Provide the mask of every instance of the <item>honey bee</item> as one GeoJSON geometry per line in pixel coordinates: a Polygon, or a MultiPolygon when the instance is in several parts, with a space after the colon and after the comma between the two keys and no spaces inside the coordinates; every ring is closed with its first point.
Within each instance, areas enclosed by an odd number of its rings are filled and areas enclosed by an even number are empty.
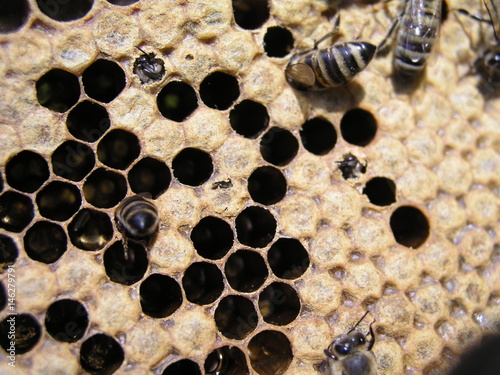
{"type": "Polygon", "coordinates": [[[338,86],[344,84],[349,81],[357,74],[365,68],[375,55],[377,49],[375,45],[362,41],[355,41],[335,44],[325,49],[318,49],[318,45],[327,38],[337,33],[341,16],[337,15],[334,21],[334,30],[315,42],[313,49],[308,51],[296,54],[291,58],[284,73],[289,84],[297,90],[320,89],[328,88],[338,86]]]}
{"type": "Polygon", "coordinates": [[[359,178],[360,174],[366,172],[366,163],[364,166],[353,154],[349,153],[343,156],[345,157],[340,161],[335,162],[339,164],[338,168],[342,173],[343,178],[346,179],[359,178]]]}
{"type": "Polygon", "coordinates": [[[153,53],[147,53],[143,50],[140,47],[136,46],[137,49],[142,52],[142,55],[135,60],[133,70],[134,73],[139,76],[140,79],[143,84],[158,81],[162,78],[165,72],[164,61],[158,58],[155,58],[156,55],[153,53]]]}

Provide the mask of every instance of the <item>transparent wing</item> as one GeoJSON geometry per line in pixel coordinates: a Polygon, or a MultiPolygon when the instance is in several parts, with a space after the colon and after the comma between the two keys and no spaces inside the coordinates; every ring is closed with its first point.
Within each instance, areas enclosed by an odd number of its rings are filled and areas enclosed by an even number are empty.
{"type": "Polygon", "coordinates": [[[315,75],[313,69],[308,65],[304,63],[298,63],[289,65],[286,69],[286,75],[288,82],[297,88],[302,90],[307,89],[313,86],[315,82],[315,75]]]}
{"type": "Polygon", "coordinates": [[[488,12],[494,29],[495,37],[497,41],[500,40],[500,12],[499,14],[500,6],[500,0],[483,0],[488,12]]]}

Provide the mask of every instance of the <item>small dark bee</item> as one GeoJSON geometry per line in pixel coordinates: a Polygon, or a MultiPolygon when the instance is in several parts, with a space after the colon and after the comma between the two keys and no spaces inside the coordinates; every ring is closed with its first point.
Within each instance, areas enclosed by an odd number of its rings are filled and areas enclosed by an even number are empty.
{"type": "Polygon", "coordinates": [[[339,165],[338,167],[341,171],[344,179],[348,179],[359,178],[360,174],[366,172],[366,163],[364,166],[353,154],[347,153],[344,157],[342,161],[336,161],[339,165]]]}
{"type": "Polygon", "coordinates": [[[227,180],[217,181],[213,183],[212,184],[212,188],[213,190],[218,189],[227,189],[233,186],[232,183],[231,179],[228,178],[227,180]]]}
{"type": "Polygon", "coordinates": [[[158,58],[155,58],[156,55],[153,53],[147,53],[139,47],[135,47],[142,52],[142,55],[137,58],[134,63],[133,72],[138,75],[140,79],[143,84],[158,81],[162,78],[165,73],[164,61],[158,58]]]}
{"type": "Polygon", "coordinates": [[[375,55],[377,49],[375,45],[362,41],[357,41],[335,44],[325,49],[318,49],[318,44],[338,32],[338,26],[341,18],[337,14],[334,24],[334,30],[315,42],[313,49],[302,53],[295,54],[290,60],[285,71],[286,78],[289,84],[297,90],[320,89],[328,88],[338,86],[344,84],[349,81],[357,74],[365,68],[375,55]]]}

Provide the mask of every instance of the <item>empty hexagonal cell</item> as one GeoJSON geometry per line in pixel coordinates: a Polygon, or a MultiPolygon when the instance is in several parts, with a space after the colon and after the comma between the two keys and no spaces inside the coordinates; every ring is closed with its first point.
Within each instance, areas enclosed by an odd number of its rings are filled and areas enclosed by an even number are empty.
{"type": "Polygon", "coordinates": [[[234,237],[233,232],[229,224],[223,220],[218,218],[209,216],[201,219],[193,229],[190,237],[196,250],[202,257],[213,260],[222,258],[229,250],[232,246],[234,237]]]}
{"type": "Polygon", "coordinates": [[[29,17],[30,11],[29,4],[27,0],[21,0],[13,2],[5,2],[2,6],[2,11],[0,15],[0,33],[9,33],[14,32],[21,28],[25,24],[29,17]]]}
{"type": "Polygon", "coordinates": [[[191,115],[198,106],[198,102],[196,94],[193,88],[187,83],[179,81],[171,81],[160,91],[157,97],[157,103],[160,113],[166,118],[178,122],[182,122],[190,115],[191,115]]]}
{"type": "Polygon", "coordinates": [[[279,282],[274,282],[265,288],[259,295],[259,310],[265,322],[276,325],[286,325],[295,320],[300,311],[300,301],[296,291],[293,287],[287,284],[279,282]]]}
{"type": "Polygon", "coordinates": [[[257,325],[258,321],[258,316],[253,304],[250,300],[242,296],[230,295],[223,298],[216,309],[214,315],[215,322],[220,333],[226,337],[231,339],[242,340],[252,332],[253,332],[257,325]]]}
{"type": "Polygon", "coordinates": [[[38,102],[43,106],[53,111],[62,113],[74,106],[77,102],[80,96],[80,86],[77,77],[71,73],[60,69],[52,69],[41,77],[40,77],[36,83],[36,92],[38,102]]]}
{"type": "Polygon", "coordinates": [[[209,304],[215,301],[221,294],[224,288],[223,277],[221,272],[216,265],[206,262],[198,262],[190,265],[186,270],[182,279],[182,285],[188,301],[201,305],[209,304]]]}
{"type": "Polygon", "coordinates": [[[429,222],[423,212],[417,208],[412,206],[399,206],[392,214],[390,220],[390,224],[394,237],[398,243],[404,246],[414,248],[420,247],[427,239],[429,235],[429,222]]]}
{"type": "Polygon", "coordinates": [[[209,75],[201,82],[199,90],[201,99],[208,107],[220,110],[226,110],[236,101],[240,94],[240,92],[237,79],[233,76],[223,72],[218,71],[209,75]]]}
{"type": "Polygon", "coordinates": [[[117,370],[122,364],[124,360],[124,352],[120,344],[115,339],[108,335],[99,333],[90,337],[83,342],[80,348],[80,364],[84,370],[92,374],[111,374],[117,370]]]}
{"type": "Polygon", "coordinates": [[[377,130],[377,124],[375,119],[371,113],[361,108],[356,108],[346,112],[342,118],[340,127],[342,136],[346,142],[359,146],[367,146],[372,141],[376,134],[377,130]]]}
{"type": "Polygon", "coordinates": [[[65,221],[75,214],[78,210],[81,204],[81,194],[79,189],[73,185],[65,182],[57,181],[53,181],[46,185],[43,189],[39,191],[36,197],[36,202],[41,215],[48,219],[59,221],[65,221]]]}
{"type": "Polygon", "coordinates": [[[269,163],[279,166],[284,166],[291,162],[296,155],[298,151],[299,144],[298,141],[292,133],[287,130],[277,127],[272,127],[262,138],[260,144],[260,150],[263,157],[269,163]]]}
{"type": "Polygon", "coordinates": [[[5,307],[7,303],[7,296],[5,288],[3,283],[1,281],[0,284],[0,311],[2,311],[5,307]]]}
{"type": "Polygon", "coordinates": [[[82,250],[97,250],[101,249],[111,240],[113,233],[113,227],[110,219],[108,215],[99,211],[85,208],[78,212],[68,226],[68,233],[71,243],[82,250]]]}
{"type": "Polygon", "coordinates": [[[6,235],[0,233],[0,270],[6,268],[10,264],[14,264],[19,255],[19,251],[13,239],[6,235]]]}
{"type": "Polygon", "coordinates": [[[59,146],[53,153],[51,158],[52,162],[52,167],[55,174],[64,178],[74,181],[80,181],[93,169],[95,162],[94,151],[88,146],[80,142],[72,141],[66,141],[59,146]]]}
{"type": "Polygon", "coordinates": [[[88,67],[85,70],[82,75],[82,80],[85,92],[89,97],[101,102],[108,103],[115,99],[121,92],[125,86],[126,81],[124,71],[118,64],[113,61],[102,59],[98,59],[88,67]]]}
{"type": "Polygon", "coordinates": [[[20,232],[25,229],[34,217],[34,207],[30,198],[22,194],[11,191],[5,191],[0,197],[0,228],[13,232],[20,232]]]}
{"type": "Polygon", "coordinates": [[[56,21],[65,22],[76,20],[82,18],[89,12],[92,7],[94,0],[73,0],[70,2],[54,2],[43,0],[36,0],[38,6],[41,11],[47,16],[56,21]]]}
{"type": "Polygon", "coordinates": [[[396,187],[395,183],[391,179],[383,177],[375,177],[368,181],[365,187],[363,190],[363,194],[367,195],[371,203],[380,206],[386,206],[391,204],[396,201],[395,195],[396,191],[396,187]]]}
{"type": "Polygon", "coordinates": [[[237,25],[244,29],[251,30],[257,29],[265,23],[268,19],[270,14],[268,0],[254,0],[250,2],[245,0],[232,0],[232,3],[235,21],[237,25]]]}
{"type": "Polygon", "coordinates": [[[337,141],[337,133],[333,125],[328,120],[318,117],[307,121],[303,124],[300,131],[300,135],[304,148],[308,151],[316,155],[324,155],[333,149],[337,141]]]}
{"type": "Polygon", "coordinates": [[[136,135],[130,132],[120,129],[113,129],[106,134],[100,141],[97,147],[97,155],[99,160],[104,164],[109,167],[122,170],[126,169],[140,154],[140,146],[139,141],[136,135]]]}
{"type": "Polygon", "coordinates": [[[202,375],[199,365],[195,362],[191,360],[187,359],[183,359],[168,365],[162,373],[162,375],[202,375]]]}
{"type": "Polygon", "coordinates": [[[39,189],[44,182],[48,179],[50,174],[48,164],[42,156],[35,152],[24,150],[10,158],[7,162],[5,168],[6,179],[8,184],[15,189],[28,193],[32,193],[39,189]]]}
{"type": "Polygon", "coordinates": [[[2,174],[0,171],[0,192],[2,192],[4,188],[4,184],[2,174]]]}
{"type": "Polygon", "coordinates": [[[230,122],[231,126],[235,132],[247,138],[254,139],[264,130],[268,127],[269,121],[269,116],[265,106],[252,100],[246,99],[237,104],[230,112],[230,122]]]}
{"type": "Polygon", "coordinates": [[[174,313],[180,306],[183,300],[180,286],[174,279],[168,276],[160,274],[152,274],[141,283],[140,288],[140,301],[142,310],[145,314],[155,318],[164,318],[174,313]]]}
{"type": "Polygon", "coordinates": [[[290,31],[284,27],[278,26],[273,26],[268,28],[265,35],[264,34],[263,44],[266,54],[270,57],[282,58],[289,54],[293,47],[294,43],[294,39],[290,31]]]}
{"type": "Polygon", "coordinates": [[[290,238],[279,238],[270,248],[267,255],[269,264],[274,274],[283,279],[295,279],[301,276],[307,269],[310,263],[308,253],[299,240],[290,238]]]}
{"type": "Polygon", "coordinates": [[[69,131],[74,137],[86,142],[94,142],[102,136],[110,126],[110,121],[108,113],[104,107],[96,103],[86,100],[81,102],[71,110],[68,115],[66,123],[69,131]]]}
{"type": "Polygon", "coordinates": [[[55,223],[44,221],[38,221],[28,229],[24,237],[24,248],[28,256],[33,259],[45,263],[52,263],[58,260],[64,253],[67,249],[67,237],[65,232],[61,226],[55,223]]]}
{"type": "Polygon", "coordinates": [[[88,312],[87,311],[82,303],[78,301],[70,299],[61,299],[51,304],[47,310],[45,321],[45,327],[48,333],[56,340],[69,343],[77,341],[82,338],[89,324],[88,312]]]}
{"type": "Polygon", "coordinates": [[[276,230],[276,221],[273,215],[269,211],[264,208],[256,206],[251,206],[243,210],[237,217],[235,221],[235,224],[237,235],[239,242],[245,245],[256,248],[263,248],[273,240],[276,230]]]}
{"type": "Polygon", "coordinates": [[[41,336],[41,327],[38,321],[30,314],[17,314],[19,315],[5,317],[0,323],[0,346],[8,353],[12,352],[11,346],[14,346],[14,351],[17,355],[26,353],[32,350],[33,348],[38,342],[41,336]],[[10,335],[12,328],[13,329],[14,337],[10,335]],[[14,345],[10,344],[14,341],[14,345]]]}
{"type": "Polygon", "coordinates": [[[123,242],[117,241],[108,248],[104,254],[103,261],[106,272],[111,281],[125,285],[131,285],[141,280],[147,270],[148,264],[147,254],[145,248],[139,244],[132,242],[128,242],[125,249],[123,242]]]}
{"type": "Polygon", "coordinates": [[[241,292],[252,292],[258,289],[266,280],[269,273],[264,260],[260,254],[254,251],[246,250],[238,250],[227,259],[225,266],[225,274],[229,284],[235,290],[241,292]]]}
{"type": "Polygon", "coordinates": [[[199,186],[209,179],[213,172],[213,165],[212,160],[209,154],[195,148],[185,148],[175,156],[172,162],[173,174],[183,184],[191,186],[199,186]]]}
{"type": "Polygon", "coordinates": [[[114,5],[121,6],[126,6],[131,5],[135,3],[140,0],[106,0],[110,3],[114,5]]]}
{"type": "Polygon", "coordinates": [[[122,201],[126,194],[127,188],[126,179],[120,174],[107,170],[103,168],[99,168],[90,174],[83,185],[83,191],[86,201],[98,208],[110,208],[122,201]]]}
{"type": "Polygon", "coordinates": [[[232,374],[245,375],[249,374],[248,366],[247,366],[245,354],[238,347],[232,346],[225,346],[216,349],[209,354],[206,359],[204,365],[205,372],[208,374],[232,374]]]}
{"type": "Polygon", "coordinates": [[[277,168],[269,166],[263,166],[254,170],[248,179],[248,190],[252,199],[256,202],[266,205],[272,205],[282,200],[286,194],[287,188],[286,180],[282,172],[277,168]]]}
{"type": "Polygon", "coordinates": [[[280,375],[285,373],[293,359],[293,356],[290,342],[284,333],[272,330],[266,330],[258,333],[249,341],[247,351],[249,355],[251,365],[256,372],[260,375],[280,375]]]}
{"type": "Polygon", "coordinates": [[[137,162],[130,170],[128,174],[128,181],[132,191],[137,194],[142,193],[149,193],[154,200],[163,193],[169,187],[171,180],[171,174],[167,165],[163,162],[157,159],[146,157],[137,162]]]}

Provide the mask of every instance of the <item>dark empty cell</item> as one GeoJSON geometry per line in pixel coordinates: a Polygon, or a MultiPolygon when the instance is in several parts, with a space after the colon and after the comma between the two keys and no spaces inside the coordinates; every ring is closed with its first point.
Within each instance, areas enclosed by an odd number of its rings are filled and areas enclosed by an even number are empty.
{"type": "Polygon", "coordinates": [[[12,238],[2,234],[0,234],[0,271],[8,267],[6,266],[15,262],[19,254],[18,248],[12,238]]]}
{"type": "Polygon", "coordinates": [[[7,296],[5,288],[2,282],[0,282],[0,311],[1,311],[6,307],[7,303],[7,296]]]}
{"type": "Polygon", "coordinates": [[[75,186],[71,184],[59,181],[53,181],[46,185],[43,189],[39,191],[36,197],[36,201],[40,214],[48,219],[59,221],[65,221],[75,214],[78,210],[81,204],[81,194],[79,189],[75,186]]]}
{"type": "Polygon", "coordinates": [[[82,143],[74,141],[66,141],[59,146],[53,153],[51,158],[52,162],[52,167],[55,174],[64,178],[74,181],[80,181],[91,171],[95,164],[95,159],[93,150],[88,146],[82,143]]]}
{"type": "Polygon", "coordinates": [[[0,227],[11,232],[20,232],[25,229],[34,217],[34,207],[30,198],[17,192],[7,191],[0,196],[0,227]]]}
{"type": "Polygon", "coordinates": [[[122,364],[124,360],[124,351],[118,342],[110,336],[100,333],[92,336],[83,342],[80,349],[80,364],[84,370],[92,374],[109,375],[115,372],[122,364]]]}
{"type": "Polygon", "coordinates": [[[225,346],[216,349],[209,354],[206,359],[204,365],[205,372],[208,374],[221,375],[247,375],[249,372],[244,353],[237,346],[225,346]]]}
{"type": "Polygon", "coordinates": [[[286,325],[295,320],[300,311],[300,301],[296,291],[293,287],[287,284],[278,282],[274,282],[265,288],[260,294],[258,303],[260,312],[265,322],[276,325],[286,325]]]}
{"type": "Polygon", "coordinates": [[[110,3],[114,5],[121,6],[127,6],[135,3],[140,0],[106,0],[110,3]]]}
{"type": "Polygon", "coordinates": [[[3,177],[2,176],[1,171],[0,174],[0,192],[2,192],[4,187],[3,177]]]}
{"type": "MultiPolygon", "coordinates": [[[[500,367],[500,356],[498,356],[500,349],[500,336],[497,330],[495,333],[491,332],[483,337],[480,342],[473,346],[468,348],[461,356],[452,370],[453,371],[445,372],[450,375],[469,375],[473,374],[492,375],[498,374],[498,370],[500,367]]],[[[498,319],[494,327],[498,328],[498,319]]]]}
{"type": "Polygon", "coordinates": [[[28,193],[33,193],[48,179],[50,174],[48,164],[42,156],[35,152],[24,150],[12,157],[6,164],[5,171],[7,183],[13,188],[28,193]]]}
{"type": "Polygon", "coordinates": [[[371,203],[380,206],[386,206],[391,204],[396,201],[395,197],[396,187],[394,182],[390,179],[383,177],[377,177],[370,179],[366,184],[365,188],[363,190],[363,194],[367,195],[371,203]]]}
{"type": "Polygon", "coordinates": [[[71,243],[77,247],[84,250],[98,250],[102,248],[111,240],[113,233],[113,227],[110,219],[108,215],[98,211],[85,208],[78,212],[68,226],[68,232],[71,243]]]}
{"type": "Polygon", "coordinates": [[[133,133],[120,129],[114,129],[107,133],[99,143],[97,149],[97,155],[99,160],[104,164],[109,167],[122,170],[126,169],[140,154],[140,146],[138,138],[133,133]]]}
{"type": "Polygon", "coordinates": [[[67,248],[67,237],[62,227],[57,224],[45,221],[39,221],[29,228],[24,237],[24,247],[27,254],[31,259],[48,264],[56,261],[63,255],[67,248]]]}
{"type": "Polygon", "coordinates": [[[193,186],[199,186],[208,180],[212,174],[213,170],[213,165],[212,160],[209,154],[203,151],[193,148],[185,148],[175,156],[172,162],[173,174],[182,184],[193,186]]]}
{"type": "Polygon", "coordinates": [[[155,318],[164,318],[174,313],[182,304],[182,293],[179,284],[172,278],[168,276],[159,274],[152,274],[140,284],[140,301],[142,310],[145,314],[155,318]]]}
{"type": "Polygon", "coordinates": [[[260,150],[264,159],[270,163],[279,166],[284,166],[291,162],[298,152],[299,143],[295,136],[287,130],[277,127],[272,127],[262,138],[260,144],[260,150]]]}
{"type": "Polygon", "coordinates": [[[85,100],[80,103],[69,112],[67,119],[67,127],[69,131],[74,137],[86,142],[94,142],[102,136],[110,126],[110,120],[106,110],[102,105],[85,100]]]}
{"type": "Polygon", "coordinates": [[[149,193],[154,200],[163,193],[169,187],[171,180],[171,174],[167,165],[163,162],[154,158],[146,157],[137,162],[131,169],[128,174],[128,181],[132,191],[137,194],[142,193],[149,193]]]}
{"type": "Polygon", "coordinates": [[[201,305],[209,304],[215,301],[221,294],[224,288],[222,273],[216,265],[205,262],[198,262],[190,265],[186,270],[182,279],[182,284],[188,301],[201,305]]]}
{"type": "Polygon", "coordinates": [[[392,213],[390,220],[390,225],[394,236],[397,242],[404,246],[414,248],[418,248],[425,242],[429,235],[429,224],[427,218],[418,208],[411,206],[401,206],[392,213]]]}
{"type": "Polygon", "coordinates": [[[184,82],[178,81],[172,81],[167,84],[159,93],[157,97],[157,103],[160,113],[166,118],[178,122],[182,122],[190,115],[191,115],[198,106],[198,102],[195,91],[191,86],[184,82]]]}
{"type": "Polygon", "coordinates": [[[250,300],[242,296],[231,295],[223,298],[220,302],[214,314],[214,318],[218,329],[221,334],[230,339],[242,340],[256,328],[258,321],[258,316],[253,304],[250,300]]]}
{"type": "Polygon", "coordinates": [[[191,360],[187,359],[183,359],[169,365],[162,373],[162,375],[202,375],[199,365],[195,362],[191,360]]]}
{"type": "Polygon", "coordinates": [[[449,11],[447,3],[443,0],[442,2],[441,13],[441,17],[440,22],[442,23],[447,19],[449,11]]]}
{"type": "Polygon", "coordinates": [[[71,73],[60,69],[52,69],[40,78],[36,83],[37,101],[43,106],[53,111],[62,113],[66,111],[77,103],[80,96],[80,86],[77,77],[71,73]]]}
{"type": "Polygon", "coordinates": [[[9,1],[4,0],[0,4],[0,33],[7,33],[14,32],[21,28],[26,22],[29,17],[30,12],[30,8],[27,0],[9,1]]]}
{"type": "Polygon", "coordinates": [[[261,255],[256,252],[248,250],[239,250],[229,257],[225,265],[225,275],[231,287],[237,291],[246,293],[255,291],[264,283],[268,275],[268,271],[265,262],[261,255]]]}
{"type": "Polygon", "coordinates": [[[252,338],[248,344],[248,348],[247,350],[252,368],[260,375],[281,375],[285,373],[293,359],[292,349],[288,338],[281,332],[270,330],[266,330],[259,333],[252,338]]]}
{"type": "Polygon", "coordinates": [[[125,285],[131,285],[141,280],[147,270],[148,264],[147,254],[144,247],[134,242],[128,241],[126,250],[120,240],[109,247],[104,254],[103,261],[106,272],[111,281],[125,285]]]}
{"type": "Polygon", "coordinates": [[[199,90],[201,99],[208,107],[220,110],[226,110],[236,101],[240,94],[240,92],[237,79],[231,75],[221,72],[214,72],[208,76],[201,82],[199,90]]]}
{"type": "Polygon", "coordinates": [[[355,108],[345,113],[341,121],[340,127],[342,136],[346,142],[359,146],[366,146],[372,141],[376,134],[377,128],[377,124],[375,119],[371,113],[365,110],[359,108],[355,108]]]}
{"type": "Polygon", "coordinates": [[[257,102],[248,99],[242,101],[233,108],[230,113],[230,123],[235,132],[247,138],[255,138],[265,129],[266,129],[269,123],[269,116],[265,106],[257,102]]]}
{"type": "Polygon", "coordinates": [[[83,191],[86,201],[98,208],[110,208],[118,204],[126,196],[127,188],[126,179],[120,174],[100,168],[90,174],[83,186],[83,191]]]}
{"type": "Polygon", "coordinates": [[[282,172],[274,167],[266,166],[257,168],[248,179],[248,190],[252,199],[256,202],[266,205],[272,205],[282,200],[286,194],[287,188],[286,180],[282,172]]]}
{"type": "Polygon", "coordinates": [[[45,321],[45,327],[48,333],[55,339],[59,341],[72,343],[82,338],[89,324],[88,313],[83,304],[78,301],[70,299],[62,299],[51,304],[47,310],[45,321]]]}
{"type": "Polygon", "coordinates": [[[239,242],[245,245],[256,248],[263,248],[273,240],[276,230],[276,221],[273,215],[269,211],[264,208],[256,206],[251,206],[242,211],[235,220],[236,231],[239,242]]]}
{"type": "Polygon", "coordinates": [[[283,279],[295,279],[301,276],[307,269],[310,263],[307,251],[306,250],[299,240],[288,238],[280,238],[270,248],[267,255],[269,264],[274,274],[283,279]]]}
{"type": "Polygon", "coordinates": [[[274,26],[268,28],[263,40],[265,53],[270,57],[282,58],[289,54],[293,48],[294,42],[293,36],[289,30],[283,27],[278,26],[274,26]]]}
{"type": "Polygon", "coordinates": [[[96,61],[85,70],[82,75],[82,80],[85,92],[91,98],[101,102],[108,103],[115,99],[121,92],[126,85],[125,74],[122,68],[116,63],[109,60],[100,59],[96,61]]]}
{"type": "Polygon", "coordinates": [[[350,179],[359,178],[361,174],[365,174],[367,164],[362,163],[352,154],[349,153],[344,155],[342,161],[336,161],[340,170],[344,179],[350,179]]]}
{"type": "Polygon", "coordinates": [[[305,122],[300,131],[300,135],[304,148],[308,151],[316,155],[324,155],[333,149],[337,141],[337,134],[335,129],[331,123],[327,120],[322,118],[315,118],[305,122]]]}
{"type": "Polygon", "coordinates": [[[222,258],[229,250],[232,247],[234,238],[233,232],[229,224],[223,220],[218,218],[209,216],[201,219],[193,229],[190,237],[196,250],[202,257],[213,260],[222,258]]]}
{"type": "Polygon", "coordinates": [[[38,342],[41,336],[41,327],[37,320],[30,314],[17,314],[19,315],[5,317],[0,324],[0,345],[8,354],[13,356],[29,352],[38,342]],[[10,345],[12,341],[15,345],[10,345]],[[13,334],[14,337],[9,337],[13,334]]]}
{"type": "Polygon", "coordinates": [[[244,29],[253,30],[258,28],[264,24],[268,19],[270,14],[268,0],[255,0],[251,1],[245,0],[232,0],[232,3],[235,21],[237,25],[244,29]]]}
{"type": "Polygon", "coordinates": [[[38,6],[43,13],[52,19],[58,21],[62,22],[66,22],[76,20],[84,17],[91,9],[93,4],[93,0],[82,0],[60,1],[40,0],[36,0],[38,6]]]}

